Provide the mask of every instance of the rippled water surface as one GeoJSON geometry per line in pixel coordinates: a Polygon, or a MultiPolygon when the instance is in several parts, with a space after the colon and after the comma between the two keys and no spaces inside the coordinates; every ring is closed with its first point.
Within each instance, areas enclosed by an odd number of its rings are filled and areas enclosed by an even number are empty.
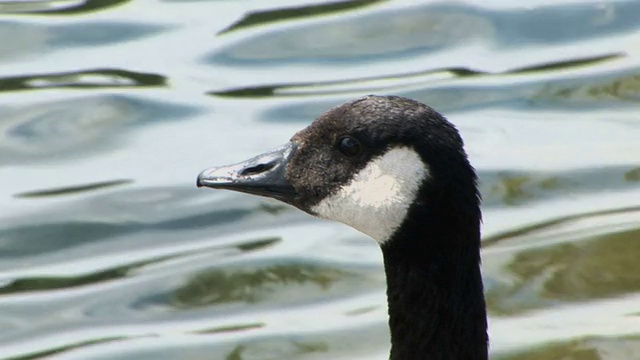
{"type": "Polygon", "coordinates": [[[282,143],[329,107],[368,93],[407,95],[434,106],[459,127],[482,182],[484,221],[483,267],[489,311],[493,359],[640,359],[640,1],[402,1],[116,0],[0,1],[0,359],[386,359],[389,349],[384,278],[378,246],[365,236],[342,225],[321,221],[275,202],[234,193],[195,189],[195,175],[205,167],[241,160],[282,143]]]}

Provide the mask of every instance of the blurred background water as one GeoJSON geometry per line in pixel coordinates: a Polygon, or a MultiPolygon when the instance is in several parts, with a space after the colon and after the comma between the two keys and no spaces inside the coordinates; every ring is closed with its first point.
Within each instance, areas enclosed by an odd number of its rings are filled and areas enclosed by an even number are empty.
{"type": "Polygon", "coordinates": [[[506,1],[260,0],[0,0],[0,359],[386,359],[389,346],[381,255],[375,242],[343,225],[314,219],[279,203],[244,195],[195,189],[195,175],[206,167],[241,160],[282,143],[329,107],[369,93],[402,95],[418,99],[438,109],[459,127],[480,177],[484,204],[483,266],[490,317],[491,351],[494,359],[640,359],[640,1],[550,0],[506,1]]]}

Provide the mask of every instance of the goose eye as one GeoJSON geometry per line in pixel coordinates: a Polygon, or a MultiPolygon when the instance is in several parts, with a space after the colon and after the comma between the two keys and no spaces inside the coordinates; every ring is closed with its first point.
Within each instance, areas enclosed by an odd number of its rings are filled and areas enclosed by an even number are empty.
{"type": "Polygon", "coordinates": [[[339,151],[346,156],[353,156],[357,155],[360,151],[361,147],[359,142],[353,138],[348,136],[340,138],[338,145],[339,151]]]}

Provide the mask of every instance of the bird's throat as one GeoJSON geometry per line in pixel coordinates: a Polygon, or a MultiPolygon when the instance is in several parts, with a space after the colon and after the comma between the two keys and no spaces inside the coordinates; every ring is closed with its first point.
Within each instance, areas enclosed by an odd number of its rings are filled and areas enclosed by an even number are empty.
{"type": "Polygon", "coordinates": [[[401,360],[425,359],[434,360],[487,360],[488,343],[486,313],[478,255],[473,253],[473,249],[455,254],[426,253],[439,247],[403,247],[403,239],[396,238],[387,245],[382,247],[385,265],[389,311],[389,320],[392,346],[390,360],[401,360]]]}

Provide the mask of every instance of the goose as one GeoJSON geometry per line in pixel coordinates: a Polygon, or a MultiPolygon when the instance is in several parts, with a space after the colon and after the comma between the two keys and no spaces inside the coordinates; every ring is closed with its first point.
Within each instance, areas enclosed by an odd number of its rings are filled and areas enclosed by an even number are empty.
{"type": "Polygon", "coordinates": [[[373,238],[381,247],[387,284],[388,315],[391,340],[390,360],[428,359],[433,360],[486,360],[488,356],[487,319],[480,265],[480,235],[481,213],[477,177],[464,149],[462,139],[454,125],[430,107],[420,102],[403,97],[370,95],[330,109],[292,137],[287,144],[243,162],[204,170],[197,176],[197,186],[230,190],[272,198],[294,206],[314,216],[344,223],[373,238]]]}

